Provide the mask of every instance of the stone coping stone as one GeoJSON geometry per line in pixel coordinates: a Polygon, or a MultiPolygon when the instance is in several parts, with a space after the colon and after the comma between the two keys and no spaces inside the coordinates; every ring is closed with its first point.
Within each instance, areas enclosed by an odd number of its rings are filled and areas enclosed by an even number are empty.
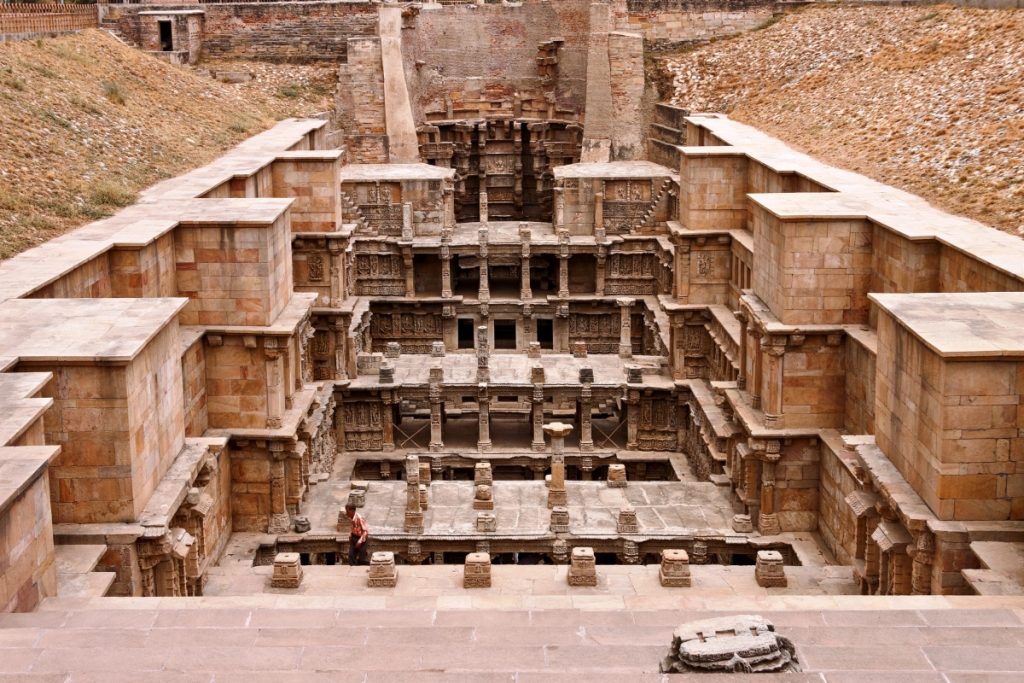
{"type": "Polygon", "coordinates": [[[0,447],[0,517],[7,511],[18,497],[46,472],[49,463],[56,457],[60,450],[58,446],[32,446],[0,447]]]}

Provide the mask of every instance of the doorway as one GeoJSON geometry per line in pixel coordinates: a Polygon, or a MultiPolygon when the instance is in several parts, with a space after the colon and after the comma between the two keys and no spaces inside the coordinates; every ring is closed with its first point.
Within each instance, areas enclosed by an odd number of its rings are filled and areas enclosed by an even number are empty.
{"type": "Polygon", "coordinates": [[[170,20],[161,20],[157,22],[158,24],[159,38],[161,51],[169,52],[173,50],[173,39],[172,24],[170,20]]]}
{"type": "Polygon", "coordinates": [[[459,318],[457,321],[457,349],[474,349],[474,320],[471,318],[459,318]]]}
{"type": "Polygon", "coordinates": [[[517,347],[517,341],[516,320],[496,320],[494,322],[494,349],[515,350],[517,347]]]}
{"type": "Polygon", "coordinates": [[[536,318],[537,335],[537,339],[542,349],[553,349],[553,320],[549,318],[536,318]]]}

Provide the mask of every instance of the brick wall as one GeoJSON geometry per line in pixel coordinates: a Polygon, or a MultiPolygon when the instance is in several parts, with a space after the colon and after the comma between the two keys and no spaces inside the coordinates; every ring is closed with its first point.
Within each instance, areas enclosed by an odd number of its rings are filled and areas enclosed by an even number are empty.
{"type": "Polygon", "coordinates": [[[775,14],[777,5],[775,1],[761,0],[626,0],[628,14],[624,28],[641,33],[653,48],[666,48],[692,41],[702,41],[753,29],[767,21],[775,14]]]}

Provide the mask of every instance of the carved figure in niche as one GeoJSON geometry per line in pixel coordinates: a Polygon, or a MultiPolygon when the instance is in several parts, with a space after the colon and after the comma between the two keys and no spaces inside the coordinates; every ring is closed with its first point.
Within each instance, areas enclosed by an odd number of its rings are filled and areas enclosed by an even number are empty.
{"type": "Polygon", "coordinates": [[[697,253],[697,268],[699,276],[708,277],[714,274],[714,263],[710,254],[702,253],[697,253]]]}
{"type": "Polygon", "coordinates": [[[316,254],[312,254],[307,257],[308,276],[310,281],[322,281],[324,276],[324,269],[323,256],[316,254]]]}

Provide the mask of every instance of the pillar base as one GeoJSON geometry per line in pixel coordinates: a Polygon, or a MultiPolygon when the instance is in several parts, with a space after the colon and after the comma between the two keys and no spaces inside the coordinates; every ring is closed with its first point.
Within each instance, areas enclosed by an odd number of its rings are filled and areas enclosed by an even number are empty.
{"type": "Polygon", "coordinates": [[[593,452],[595,449],[594,443],[591,440],[586,442],[580,442],[579,447],[581,452],[593,452]]]}
{"type": "Polygon", "coordinates": [[[631,358],[633,354],[632,353],[632,345],[624,345],[620,344],[618,353],[619,357],[624,358],[631,358]]]}
{"type": "Polygon", "coordinates": [[[550,508],[556,506],[567,506],[567,490],[548,489],[547,507],[550,508]]]}
{"type": "Polygon", "coordinates": [[[279,513],[271,515],[268,526],[268,533],[286,533],[290,531],[291,519],[288,513],[279,513]]]}
{"type": "Polygon", "coordinates": [[[538,453],[545,452],[546,448],[546,444],[543,441],[539,442],[535,442],[531,443],[531,450],[538,453]]]}
{"type": "Polygon", "coordinates": [[[774,513],[767,514],[763,513],[759,515],[758,524],[758,529],[761,535],[777,535],[781,533],[781,530],[777,515],[774,513]]]}
{"type": "Polygon", "coordinates": [[[482,441],[478,442],[477,447],[479,452],[487,452],[491,451],[492,447],[492,442],[488,440],[489,441],[482,441]]]}
{"type": "Polygon", "coordinates": [[[781,428],[783,425],[783,417],[784,416],[765,412],[764,415],[764,426],[767,428],[781,428]]]}
{"type": "Polygon", "coordinates": [[[382,451],[385,452],[392,452],[396,449],[395,448],[394,444],[386,444],[386,443],[382,445],[382,451]]]}
{"type": "Polygon", "coordinates": [[[429,443],[429,452],[438,452],[442,451],[444,447],[443,443],[429,443]]]}
{"type": "Polygon", "coordinates": [[[404,531],[408,533],[422,533],[424,529],[424,517],[422,512],[419,513],[405,512],[404,531]]]}

